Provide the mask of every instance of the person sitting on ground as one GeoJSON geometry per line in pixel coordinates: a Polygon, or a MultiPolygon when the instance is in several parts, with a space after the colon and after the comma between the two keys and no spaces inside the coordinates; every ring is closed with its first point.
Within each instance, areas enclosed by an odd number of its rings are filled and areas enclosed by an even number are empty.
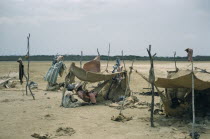
{"type": "Polygon", "coordinates": [[[79,83],[75,85],[73,85],[71,84],[67,86],[67,90],[71,91],[74,90],[75,90],[79,98],[81,98],[83,101],[88,102],[92,104],[96,104],[96,100],[97,92],[92,90],[93,91],[89,91],[83,90],[82,85],[83,84],[79,83]]]}

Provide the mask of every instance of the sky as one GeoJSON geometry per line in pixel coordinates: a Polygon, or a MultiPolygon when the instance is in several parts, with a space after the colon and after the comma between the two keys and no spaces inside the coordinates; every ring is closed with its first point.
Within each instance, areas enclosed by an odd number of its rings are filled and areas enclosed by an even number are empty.
{"type": "Polygon", "coordinates": [[[74,54],[79,55],[82,50],[84,55],[97,55],[97,47],[102,55],[107,55],[109,42],[111,45],[111,55],[121,55],[122,49],[125,55],[129,55],[148,56],[146,49],[151,43],[152,47],[152,53],[157,53],[157,56],[172,56],[175,50],[178,56],[186,56],[185,48],[192,48],[194,51],[194,55],[210,55],[210,0],[0,0],[0,55],[25,55],[27,50],[27,37],[29,32],[31,34],[30,41],[30,55],[37,55],[74,54]]]}

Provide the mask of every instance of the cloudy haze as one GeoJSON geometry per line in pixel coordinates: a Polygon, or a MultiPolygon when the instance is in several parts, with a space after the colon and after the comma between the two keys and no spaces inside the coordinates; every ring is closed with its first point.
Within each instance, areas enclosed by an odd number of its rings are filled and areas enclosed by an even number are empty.
{"type": "Polygon", "coordinates": [[[26,38],[29,32],[31,35],[30,43],[32,55],[42,54],[46,55],[50,54],[53,55],[57,53],[62,54],[80,54],[81,49],[85,55],[97,55],[96,49],[99,48],[100,53],[106,55],[109,42],[111,43],[111,55],[119,55],[123,49],[125,55],[138,55],[143,56],[147,55],[146,48],[150,44],[152,44],[152,51],[157,53],[158,56],[172,56],[175,50],[179,56],[185,56],[184,48],[194,48],[195,55],[210,55],[210,0],[0,0],[0,55],[22,55],[26,54],[26,38]]]}

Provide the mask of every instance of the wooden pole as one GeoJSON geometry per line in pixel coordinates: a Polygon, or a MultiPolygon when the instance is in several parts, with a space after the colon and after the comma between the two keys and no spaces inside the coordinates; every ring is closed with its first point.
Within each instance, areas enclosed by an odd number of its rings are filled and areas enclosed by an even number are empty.
{"type": "Polygon", "coordinates": [[[132,62],[131,66],[133,69],[133,65],[136,59],[133,59],[132,62]]]}
{"type": "Polygon", "coordinates": [[[178,69],[176,63],[176,50],[174,53],[174,58],[175,66],[175,70],[178,71],[178,69]]]}
{"type": "Polygon", "coordinates": [[[193,59],[191,63],[192,63],[192,104],[193,118],[192,131],[192,138],[195,139],[195,133],[194,135],[195,131],[195,102],[194,97],[195,99],[194,92],[194,70],[193,59]]]}
{"type": "Polygon", "coordinates": [[[27,72],[28,78],[27,76],[26,90],[26,95],[28,95],[28,89],[29,83],[28,85],[29,81],[29,76],[30,78],[29,73],[29,64],[30,58],[30,54],[29,50],[30,52],[29,47],[30,49],[29,44],[30,34],[29,32],[29,36],[27,38],[27,55],[28,63],[27,72]]]}
{"type": "MultiPolygon", "coordinates": [[[[129,89],[130,79],[132,71],[132,68],[130,68],[128,80],[126,83],[126,88],[124,96],[122,105],[121,106],[119,115],[123,114],[122,113],[123,107],[124,109],[124,104],[127,93],[128,89],[129,89]]],[[[126,76],[125,77],[127,78],[127,72],[125,72],[126,76]]],[[[126,80],[127,80],[128,79],[126,79],[126,80]]]]}
{"type": "Polygon", "coordinates": [[[122,53],[122,58],[124,66],[125,72],[126,70],[126,68],[124,58],[123,49],[121,53],[122,53]]]}
{"type": "Polygon", "coordinates": [[[82,63],[83,51],[81,51],[80,62],[80,68],[82,68],[82,63]]]}
{"type": "Polygon", "coordinates": [[[192,114],[193,118],[192,125],[192,131],[191,135],[192,133],[192,138],[195,139],[195,101],[194,86],[194,72],[193,57],[193,50],[189,48],[188,48],[185,50],[188,54],[188,61],[191,61],[191,65],[192,69],[191,68],[192,80],[192,114]]]}
{"type": "MultiPolygon", "coordinates": [[[[133,70],[133,65],[135,61],[135,59],[133,59],[132,62],[130,69],[133,70]]],[[[131,96],[133,96],[133,92],[132,91],[131,96]]],[[[130,76],[131,76],[131,75],[130,74],[130,76]]]]}
{"type": "Polygon", "coordinates": [[[29,73],[29,69],[30,65],[29,67],[30,61],[30,48],[29,44],[30,34],[29,32],[28,41],[28,72],[27,70],[28,74],[28,81],[30,78],[29,73]]]}
{"type": "Polygon", "coordinates": [[[100,56],[100,54],[98,48],[97,49],[98,56],[100,56]]]}
{"type": "Polygon", "coordinates": [[[152,56],[151,53],[151,45],[149,45],[149,49],[147,49],[148,54],[150,59],[150,63],[151,65],[149,73],[149,80],[152,86],[152,91],[151,89],[152,93],[151,108],[151,118],[150,116],[151,127],[154,127],[154,120],[153,116],[154,110],[154,84],[155,78],[154,69],[153,58],[155,57],[156,53],[152,56]]]}
{"type": "Polygon", "coordinates": [[[110,54],[110,42],[109,44],[108,57],[107,61],[107,65],[105,71],[108,72],[109,59],[110,57],[109,58],[110,54]]]}
{"type": "Polygon", "coordinates": [[[29,42],[30,36],[30,32],[29,35],[27,38],[28,42],[27,46],[28,52],[27,51],[28,62],[28,66],[27,70],[28,74],[27,72],[28,76],[27,78],[25,74],[25,77],[27,82],[26,85],[26,96],[27,94],[28,88],[30,92],[34,100],[35,100],[34,94],[32,93],[29,83],[29,78],[30,78],[29,74],[29,70],[30,64],[29,66],[30,60],[30,51],[29,53],[30,49],[29,42]]]}

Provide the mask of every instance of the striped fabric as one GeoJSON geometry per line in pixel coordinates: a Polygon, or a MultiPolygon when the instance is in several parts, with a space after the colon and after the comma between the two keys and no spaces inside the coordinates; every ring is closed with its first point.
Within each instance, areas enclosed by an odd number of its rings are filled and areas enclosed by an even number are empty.
{"type": "Polygon", "coordinates": [[[62,68],[66,66],[64,64],[61,60],[60,62],[56,63],[50,67],[50,68],[44,78],[44,80],[49,82],[50,83],[55,84],[57,80],[58,75],[62,68]]]}

